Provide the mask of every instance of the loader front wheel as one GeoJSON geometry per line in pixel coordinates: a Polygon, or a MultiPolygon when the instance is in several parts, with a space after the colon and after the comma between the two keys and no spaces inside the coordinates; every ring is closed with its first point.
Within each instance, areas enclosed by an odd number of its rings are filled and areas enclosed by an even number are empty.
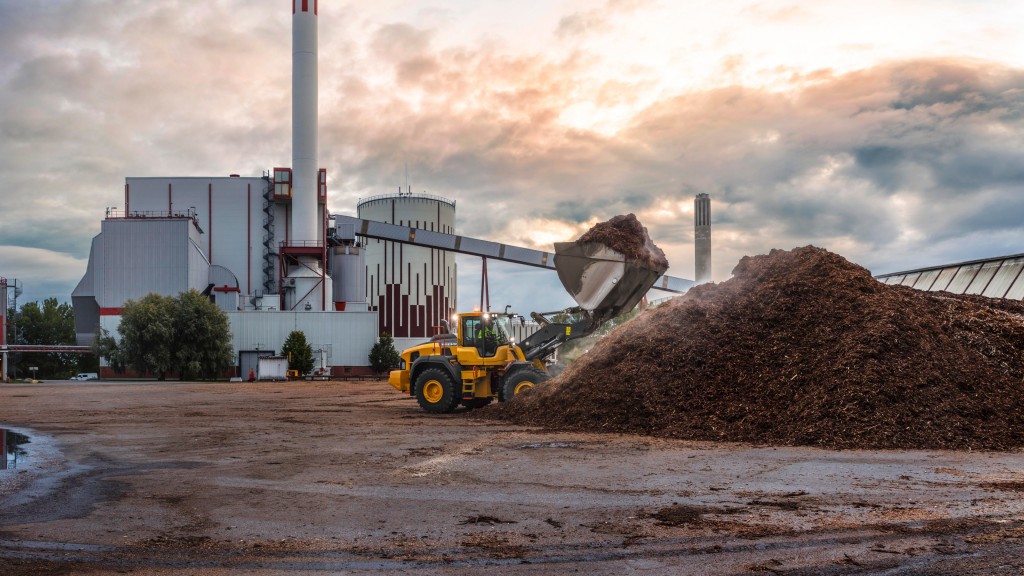
{"type": "Polygon", "coordinates": [[[419,404],[424,411],[431,413],[449,413],[457,406],[460,400],[456,386],[451,376],[441,369],[431,368],[422,372],[416,379],[416,396],[419,404]]]}
{"type": "Polygon", "coordinates": [[[547,375],[538,370],[532,369],[521,369],[508,374],[503,378],[502,395],[502,400],[507,401],[519,394],[534,387],[547,379],[547,375]]]}

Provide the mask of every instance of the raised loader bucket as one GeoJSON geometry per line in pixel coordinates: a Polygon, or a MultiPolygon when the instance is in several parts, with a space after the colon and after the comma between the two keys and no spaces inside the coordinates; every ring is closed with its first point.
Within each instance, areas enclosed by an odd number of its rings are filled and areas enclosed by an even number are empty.
{"type": "Polygon", "coordinates": [[[554,244],[555,252],[554,262],[560,281],[581,308],[590,312],[595,322],[602,322],[629,311],[639,302],[667,268],[651,268],[649,264],[629,258],[599,242],[565,242],[554,244]]]}

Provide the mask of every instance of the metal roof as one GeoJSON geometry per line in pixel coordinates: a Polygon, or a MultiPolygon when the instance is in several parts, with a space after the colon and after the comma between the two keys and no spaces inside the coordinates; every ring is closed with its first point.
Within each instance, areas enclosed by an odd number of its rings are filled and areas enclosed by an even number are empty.
{"type": "Polygon", "coordinates": [[[891,273],[875,276],[875,278],[889,285],[902,285],[925,291],[944,291],[960,294],[975,294],[993,298],[1024,299],[1024,254],[1005,256],[891,273]]]}

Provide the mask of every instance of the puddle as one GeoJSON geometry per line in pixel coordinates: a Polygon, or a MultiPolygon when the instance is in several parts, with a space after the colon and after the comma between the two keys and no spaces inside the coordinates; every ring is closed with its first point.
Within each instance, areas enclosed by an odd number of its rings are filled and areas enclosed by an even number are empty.
{"type": "Polygon", "coordinates": [[[0,450],[4,454],[0,461],[0,470],[12,470],[27,464],[27,452],[23,446],[30,442],[29,436],[8,429],[0,428],[0,450]]]}
{"type": "Polygon", "coordinates": [[[529,449],[552,448],[577,448],[579,444],[570,442],[548,442],[546,443],[535,443],[516,446],[515,449],[529,449]]]}

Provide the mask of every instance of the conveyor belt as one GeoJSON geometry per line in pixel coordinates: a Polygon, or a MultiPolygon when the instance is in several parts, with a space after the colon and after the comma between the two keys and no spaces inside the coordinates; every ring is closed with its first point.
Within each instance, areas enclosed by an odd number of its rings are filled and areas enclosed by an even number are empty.
{"type": "MultiPolygon", "coordinates": [[[[356,235],[371,239],[384,240],[442,250],[514,263],[529,266],[554,270],[554,253],[547,252],[463,236],[449,234],[341,215],[333,215],[338,237],[350,237],[356,235]]],[[[684,293],[694,285],[693,281],[666,275],[662,275],[651,288],[674,293],[684,293]]]]}

